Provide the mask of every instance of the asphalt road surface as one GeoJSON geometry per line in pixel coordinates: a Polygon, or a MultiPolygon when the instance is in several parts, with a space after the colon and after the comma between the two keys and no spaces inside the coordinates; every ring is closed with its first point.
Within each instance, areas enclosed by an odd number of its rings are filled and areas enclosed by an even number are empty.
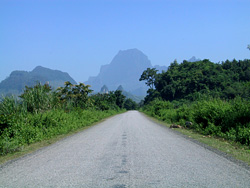
{"type": "Polygon", "coordinates": [[[250,187],[250,172],[247,168],[243,168],[235,163],[216,153],[177,134],[165,127],[157,124],[153,122],[137,111],[131,111],[112,117],[103,122],[73,136],[69,137],[50,146],[42,149],[34,153],[0,166],[0,187],[28,187],[32,188],[45,187],[92,187],[100,188],[104,187],[117,188],[133,187],[137,188],[158,187],[220,187],[250,187]]]}

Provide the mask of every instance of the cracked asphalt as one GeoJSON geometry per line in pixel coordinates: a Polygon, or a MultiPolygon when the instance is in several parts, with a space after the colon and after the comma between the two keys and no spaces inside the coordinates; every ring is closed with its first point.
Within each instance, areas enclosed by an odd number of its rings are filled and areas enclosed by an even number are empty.
{"type": "Polygon", "coordinates": [[[0,187],[23,187],[27,188],[42,187],[83,187],[98,188],[103,187],[118,188],[135,187],[133,188],[162,187],[228,187],[250,187],[250,171],[234,162],[178,134],[161,125],[155,123],[139,112],[135,111],[130,111],[122,114],[117,115],[82,132],[76,134],[26,156],[6,163],[0,166],[0,187]]]}

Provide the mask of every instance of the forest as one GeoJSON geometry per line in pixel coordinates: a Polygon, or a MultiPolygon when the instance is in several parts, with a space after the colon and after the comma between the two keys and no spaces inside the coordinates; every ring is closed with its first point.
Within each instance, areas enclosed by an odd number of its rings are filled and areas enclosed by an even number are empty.
{"type": "Polygon", "coordinates": [[[158,74],[156,69],[147,69],[142,74],[140,80],[144,80],[149,87],[144,103],[143,111],[148,114],[168,123],[175,123],[194,130],[205,135],[211,135],[220,137],[250,146],[250,60],[238,60],[227,61],[220,63],[215,63],[211,62],[207,59],[195,62],[189,62],[184,60],[182,63],[172,62],[167,71],[158,74]]]}
{"type": "Polygon", "coordinates": [[[120,90],[113,91],[103,94],[91,94],[92,92],[89,85],[86,85],[82,83],[76,84],[71,84],[68,80],[63,87],[60,87],[56,90],[52,90],[48,84],[41,85],[43,84],[38,83],[33,87],[27,87],[26,85],[24,92],[17,98],[13,96],[8,96],[1,99],[0,106],[0,155],[6,155],[6,154],[22,150],[22,148],[33,143],[52,138],[58,135],[66,134],[70,132],[75,131],[83,127],[86,127],[105,118],[137,107],[136,103],[130,99],[126,99],[120,90]]]}

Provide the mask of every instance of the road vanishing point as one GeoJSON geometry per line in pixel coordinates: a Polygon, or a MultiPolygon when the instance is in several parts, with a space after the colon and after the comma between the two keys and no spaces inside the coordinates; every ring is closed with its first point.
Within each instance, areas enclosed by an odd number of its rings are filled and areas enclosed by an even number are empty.
{"type": "Polygon", "coordinates": [[[9,162],[0,166],[0,187],[43,188],[69,187],[98,188],[139,188],[194,187],[210,187],[214,188],[219,187],[231,188],[250,187],[250,173],[249,169],[245,168],[221,155],[181,135],[176,133],[168,128],[154,122],[138,111],[131,111],[114,116],[92,127],[33,153],[9,162]]]}

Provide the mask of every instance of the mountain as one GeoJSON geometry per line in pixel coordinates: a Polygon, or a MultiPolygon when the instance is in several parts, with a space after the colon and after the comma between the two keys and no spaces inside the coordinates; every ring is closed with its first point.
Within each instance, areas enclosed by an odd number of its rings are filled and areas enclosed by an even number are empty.
{"type": "Polygon", "coordinates": [[[162,66],[156,65],[152,68],[156,68],[154,69],[158,70],[158,73],[162,73],[162,71],[166,71],[168,67],[166,66],[162,66]]]}
{"type": "Polygon", "coordinates": [[[189,62],[194,62],[201,61],[201,59],[198,59],[194,56],[187,61],[189,62]]]}
{"type": "MultiPolygon", "coordinates": [[[[121,86],[123,85],[119,85],[117,89],[116,90],[120,90],[122,93],[126,98],[130,98],[131,99],[137,103],[142,102],[140,101],[144,99],[144,96],[137,96],[133,94],[132,94],[129,92],[125,91],[123,87],[121,86]]],[[[110,92],[107,86],[105,85],[104,84],[99,92],[100,93],[104,94],[104,93],[108,94],[110,92]]],[[[92,93],[94,94],[98,93],[96,92],[92,93]]],[[[115,91],[115,90],[111,90],[114,91],[115,91]]]]}
{"type": "Polygon", "coordinates": [[[130,98],[131,99],[137,103],[142,102],[140,101],[144,99],[144,97],[140,96],[138,96],[134,95],[129,92],[125,91],[122,86],[121,84],[117,89],[118,90],[122,91],[122,93],[126,98],[130,98]]]}
{"type": "Polygon", "coordinates": [[[109,91],[108,87],[105,85],[101,88],[100,94],[101,93],[108,93],[109,91]]]}
{"type": "Polygon", "coordinates": [[[41,82],[42,84],[49,83],[50,86],[54,89],[58,87],[63,86],[65,81],[69,81],[73,84],[77,83],[70,77],[68,73],[57,70],[52,70],[41,66],[37,66],[35,69],[29,72],[27,71],[13,71],[8,78],[7,78],[0,83],[0,93],[3,94],[19,94],[22,92],[26,85],[28,86],[32,86],[36,84],[37,82],[41,82]]]}
{"type": "MultiPolygon", "coordinates": [[[[152,64],[148,58],[144,53],[137,49],[129,49],[127,50],[119,51],[117,55],[113,59],[110,64],[105,65],[101,66],[100,73],[94,77],[90,77],[86,83],[87,84],[91,85],[91,89],[95,91],[100,91],[101,87],[105,85],[111,90],[115,90],[121,84],[125,90],[135,95],[142,96],[146,96],[147,87],[144,82],[140,82],[139,79],[144,70],[148,68],[153,68],[152,64]]],[[[165,69],[163,68],[167,69],[167,67],[158,66],[158,68],[165,69]]]]}

